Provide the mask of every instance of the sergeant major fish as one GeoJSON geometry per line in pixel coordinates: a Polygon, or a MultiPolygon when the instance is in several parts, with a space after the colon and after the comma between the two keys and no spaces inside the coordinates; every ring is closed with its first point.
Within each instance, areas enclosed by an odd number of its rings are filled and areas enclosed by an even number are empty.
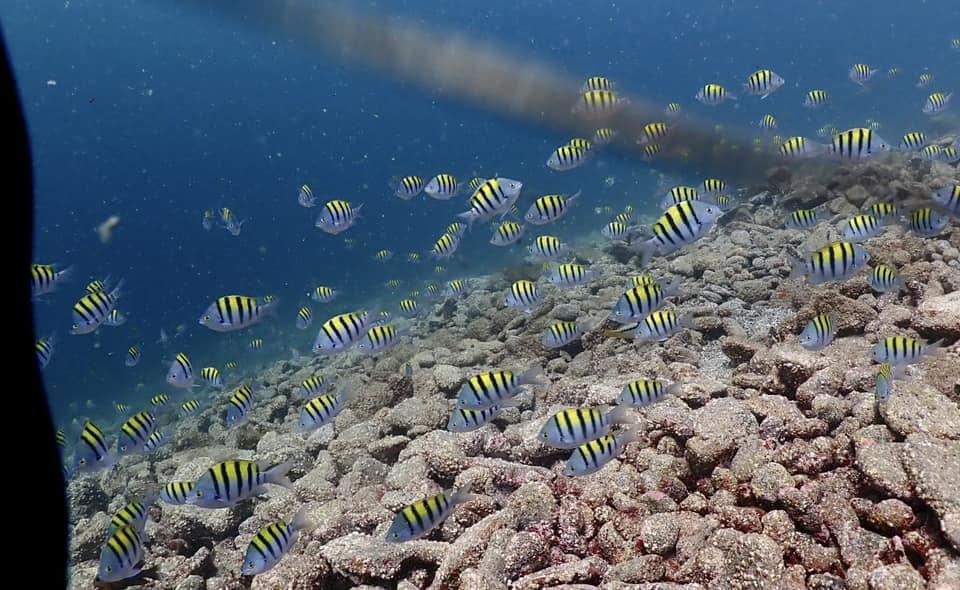
{"type": "Polygon", "coordinates": [[[583,444],[575,449],[566,463],[563,473],[568,476],[584,476],[597,472],[612,460],[620,456],[625,449],[626,445],[635,442],[639,439],[637,432],[631,429],[621,432],[616,435],[608,434],[598,439],[583,444]]]}
{"type": "Polygon", "coordinates": [[[363,337],[377,314],[363,311],[361,312],[349,312],[333,316],[322,324],[312,348],[315,354],[340,352],[348,348],[363,337]]]}
{"type": "Polygon", "coordinates": [[[542,384],[542,370],[538,365],[533,365],[523,373],[518,375],[508,370],[498,370],[483,372],[469,378],[459,391],[457,401],[457,407],[478,410],[497,405],[501,405],[519,394],[523,385],[531,385],[542,384]]]}
{"type": "Polygon", "coordinates": [[[220,462],[208,469],[196,482],[194,487],[187,497],[187,502],[196,505],[209,501],[214,501],[226,507],[235,505],[241,501],[262,494],[265,490],[265,485],[269,483],[288,488],[292,485],[286,474],[293,466],[292,462],[272,465],[268,467],[263,463],[239,459],[220,462]]]}
{"type": "Polygon", "coordinates": [[[589,441],[598,439],[608,434],[612,426],[634,422],[635,418],[630,412],[630,407],[621,405],[613,407],[588,407],[565,409],[549,417],[539,432],[538,438],[542,443],[554,448],[565,449],[573,449],[589,441]]]}
{"type": "Polygon", "coordinates": [[[73,323],[70,334],[79,335],[89,334],[97,330],[114,309],[121,295],[122,279],[115,288],[109,293],[96,292],[88,293],[75,303],[73,307],[73,323]]]}
{"type": "Polygon", "coordinates": [[[440,493],[418,501],[403,508],[396,515],[386,535],[386,542],[391,543],[398,543],[421,538],[427,535],[444,521],[457,506],[466,502],[472,501],[475,497],[470,491],[471,487],[468,485],[455,493],[448,491],[440,493]]]}
{"type": "Polygon", "coordinates": [[[669,207],[652,227],[654,236],[641,244],[641,267],[645,267],[652,255],[657,252],[663,255],[669,254],[683,246],[697,240],[709,231],[723,213],[721,209],[715,205],[696,201],[685,201],[669,207]]]}
{"type": "Polygon", "coordinates": [[[34,298],[54,292],[59,284],[68,281],[72,273],[72,266],[59,271],[56,270],[56,265],[52,264],[31,264],[31,293],[34,298]]]}
{"type": "Polygon", "coordinates": [[[870,254],[861,245],[842,240],[831,243],[810,255],[805,260],[795,260],[789,279],[806,276],[809,283],[815,285],[830,281],[842,281],[848,279],[866,264],[870,258],[870,254]]]}
{"type": "Polygon", "coordinates": [[[268,313],[272,311],[276,303],[261,303],[257,298],[243,295],[226,295],[218,298],[209,306],[200,318],[198,323],[216,332],[227,332],[247,328],[257,323],[268,313]]]}
{"type": "Polygon", "coordinates": [[[273,568],[289,551],[296,543],[300,531],[308,532],[316,526],[308,519],[305,507],[300,509],[289,523],[282,521],[274,522],[259,530],[251,540],[246,551],[240,573],[245,576],[251,576],[263,573],[273,568]]]}
{"type": "Polygon", "coordinates": [[[799,342],[800,346],[809,351],[818,351],[828,346],[833,340],[836,333],[836,321],[832,315],[823,313],[817,315],[809,321],[807,325],[799,336],[799,342]]]}

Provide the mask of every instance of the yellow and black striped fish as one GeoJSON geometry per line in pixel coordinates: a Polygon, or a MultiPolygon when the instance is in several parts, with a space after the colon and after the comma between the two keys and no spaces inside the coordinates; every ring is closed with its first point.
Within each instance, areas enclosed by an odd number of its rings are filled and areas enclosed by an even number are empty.
{"type": "Polygon", "coordinates": [[[786,158],[796,159],[800,158],[807,157],[821,153],[823,147],[815,142],[802,136],[796,136],[786,139],[779,147],[779,151],[780,155],[786,158]]]}
{"type": "Polygon", "coordinates": [[[319,303],[327,303],[333,300],[338,294],[336,290],[328,286],[318,286],[308,293],[308,295],[311,299],[319,303]]]}
{"type": "Polygon", "coordinates": [[[671,102],[665,107],[664,112],[667,116],[672,117],[676,117],[682,112],[682,108],[680,103],[675,102],[671,102]]]}
{"type": "Polygon", "coordinates": [[[313,353],[325,353],[344,351],[364,336],[372,320],[370,312],[348,312],[334,316],[323,323],[313,346],[313,353]]]}
{"type": "Polygon", "coordinates": [[[306,512],[305,508],[299,511],[289,524],[282,521],[272,523],[263,528],[251,539],[246,552],[241,569],[241,574],[245,576],[253,576],[269,570],[277,564],[296,542],[299,530],[309,530],[313,525],[306,519],[306,512]]]}
{"type": "Polygon", "coordinates": [[[668,395],[678,393],[680,386],[676,384],[669,386],[658,380],[649,380],[643,379],[630,382],[624,386],[616,401],[620,405],[624,405],[637,408],[648,406],[661,400],[668,395]]]}
{"type": "Polygon", "coordinates": [[[360,212],[362,205],[353,206],[348,202],[344,200],[333,200],[328,202],[324,205],[318,218],[315,223],[315,226],[325,232],[335,235],[340,233],[351,227],[359,217],[360,212]]]}
{"type": "Polygon", "coordinates": [[[599,145],[605,145],[611,142],[616,136],[616,132],[613,128],[598,128],[594,133],[592,140],[593,143],[599,145]]]}
{"type": "Polygon", "coordinates": [[[249,386],[245,384],[241,384],[234,392],[228,400],[228,407],[225,419],[226,428],[230,428],[238,424],[245,418],[252,407],[254,402],[254,396],[253,392],[249,386]]]}
{"type": "Polygon", "coordinates": [[[535,225],[541,225],[559,220],[564,216],[580,197],[581,192],[579,191],[572,195],[555,194],[542,196],[535,200],[535,201],[528,210],[525,216],[526,221],[535,225]]]}
{"type": "Polygon", "coordinates": [[[136,452],[140,450],[146,442],[150,434],[156,429],[157,423],[156,419],[153,414],[148,411],[144,410],[133,415],[127,419],[121,427],[120,438],[118,444],[118,450],[121,456],[136,452]]]}
{"type": "Polygon", "coordinates": [[[558,264],[548,275],[551,282],[556,285],[570,287],[584,284],[593,278],[593,272],[582,265],[573,263],[558,264]]]}
{"type": "Polygon", "coordinates": [[[150,399],[150,403],[152,407],[159,408],[164,407],[168,404],[170,400],[170,395],[163,393],[154,396],[150,399]]]}
{"type": "Polygon", "coordinates": [[[470,501],[473,497],[470,493],[469,485],[456,493],[444,492],[418,501],[404,508],[396,515],[386,536],[386,542],[391,543],[398,543],[420,538],[425,536],[444,521],[457,505],[470,501]]]}
{"type": "Polygon", "coordinates": [[[471,224],[476,221],[486,221],[509,210],[518,198],[522,187],[522,182],[500,177],[487,180],[477,188],[469,200],[470,210],[457,216],[471,224]]]}
{"type": "Polygon", "coordinates": [[[308,329],[312,323],[313,319],[312,311],[309,306],[305,305],[298,310],[296,321],[296,327],[299,329],[308,329]]]}
{"type": "Polygon", "coordinates": [[[456,195],[459,191],[460,184],[456,176],[446,173],[436,175],[424,188],[425,193],[432,198],[439,200],[448,200],[456,195]]]}
{"type": "Polygon", "coordinates": [[[937,92],[930,95],[927,99],[922,110],[926,114],[932,114],[941,112],[946,109],[948,105],[953,93],[945,94],[942,92],[937,92]]]}
{"type": "Polygon", "coordinates": [[[811,254],[805,260],[796,260],[790,278],[796,278],[807,275],[809,284],[818,284],[829,281],[840,281],[848,279],[869,261],[871,255],[859,244],[854,244],[848,241],[841,240],[832,243],[811,254]]]}
{"type": "Polygon", "coordinates": [[[200,375],[201,379],[208,385],[215,388],[222,388],[223,384],[221,375],[219,369],[212,367],[205,367],[201,368],[200,375]]]}
{"type": "Polygon", "coordinates": [[[596,91],[607,91],[614,90],[615,84],[608,78],[604,76],[593,76],[586,79],[581,89],[581,92],[596,91]]]}
{"type": "Polygon", "coordinates": [[[751,74],[744,85],[744,89],[747,94],[760,96],[761,100],[765,99],[772,93],[784,85],[785,81],[781,76],[769,69],[759,69],[751,74]]]}
{"type": "Polygon", "coordinates": [[[108,538],[101,552],[98,574],[98,581],[102,583],[118,582],[134,576],[141,571],[144,556],[143,541],[139,533],[134,527],[126,526],[114,530],[108,538]]]}
{"type": "Polygon", "coordinates": [[[31,293],[33,297],[41,296],[55,291],[58,284],[68,281],[73,269],[70,267],[60,271],[56,271],[56,265],[52,264],[31,264],[31,293]]]}
{"type": "Polygon", "coordinates": [[[512,284],[509,292],[506,297],[505,302],[508,307],[519,308],[528,313],[541,302],[541,295],[536,283],[528,280],[518,280],[512,284]]]}
{"type": "Polygon", "coordinates": [[[605,117],[615,112],[622,106],[629,101],[619,96],[612,90],[588,90],[582,94],[578,101],[572,109],[574,113],[581,114],[591,118],[605,117]]]}
{"type": "Polygon", "coordinates": [[[873,348],[873,359],[880,363],[889,363],[896,366],[916,363],[924,357],[935,353],[943,345],[940,341],[928,343],[911,337],[901,336],[889,336],[880,340],[873,348]]]}
{"type": "Polygon", "coordinates": [[[189,495],[195,486],[194,482],[188,481],[175,481],[166,484],[160,491],[160,498],[165,502],[169,504],[180,505],[185,504],[189,495]]]}
{"type": "Polygon", "coordinates": [[[613,425],[626,423],[633,420],[627,406],[621,405],[611,410],[605,407],[589,407],[565,409],[551,416],[542,427],[539,433],[538,438],[542,443],[554,448],[567,449],[573,449],[591,440],[595,440],[609,433],[610,429],[613,425]]]}
{"type": "Polygon", "coordinates": [[[842,132],[833,137],[832,141],[828,146],[828,152],[847,159],[864,159],[878,154],[885,151],[889,151],[891,146],[870,128],[854,128],[842,132]]]}
{"type": "Polygon", "coordinates": [[[261,338],[254,338],[249,342],[248,347],[250,350],[257,351],[262,349],[265,341],[261,338]]]}
{"type": "Polygon", "coordinates": [[[424,186],[424,177],[417,175],[412,175],[392,180],[391,185],[394,189],[394,195],[403,200],[410,200],[420,193],[424,186]]]}
{"type": "Polygon", "coordinates": [[[557,237],[550,235],[542,235],[536,237],[529,250],[532,255],[540,259],[547,260],[551,260],[565,254],[570,248],[557,237]]]}
{"type": "Polygon", "coordinates": [[[56,343],[56,336],[55,333],[47,337],[38,339],[35,343],[35,350],[37,358],[37,361],[41,369],[45,368],[48,364],[54,352],[56,343]]]}
{"type": "Polygon", "coordinates": [[[201,402],[197,399],[193,399],[185,402],[181,405],[180,414],[181,417],[185,417],[190,415],[196,412],[201,406],[201,402]]]}
{"type": "Polygon", "coordinates": [[[583,334],[583,328],[574,322],[562,321],[558,321],[548,326],[541,339],[541,343],[547,348],[559,348],[565,346],[583,334]]]}
{"type": "Polygon", "coordinates": [[[499,224],[490,241],[491,244],[498,246],[507,246],[515,243],[522,238],[524,231],[523,225],[514,221],[504,221],[499,224]]]}
{"type": "Polygon", "coordinates": [[[917,150],[921,149],[927,145],[925,133],[921,131],[912,131],[914,132],[909,132],[903,135],[902,140],[899,147],[904,150],[917,150]]]}
{"type": "Polygon", "coordinates": [[[669,130],[669,126],[664,122],[651,122],[643,126],[643,136],[640,140],[644,143],[656,143],[667,137],[669,130]]]}
{"type": "Polygon", "coordinates": [[[877,264],[872,271],[868,282],[873,289],[882,293],[895,292],[899,290],[900,284],[899,278],[895,270],[891,267],[885,264],[877,264]]]}
{"type": "Polygon", "coordinates": [[[300,417],[299,426],[300,432],[307,432],[320,427],[328,423],[338,415],[352,396],[352,389],[348,387],[336,395],[323,394],[309,400],[302,411],[300,417]]]}
{"type": "Polygon", "coordinates": [[[546,162],[546,166],[556,171],[567,171],[578,167],[586,162],[589,156],[589,149],[568,144],[559,147],[553,151],[546,162]]]}
{"type": "Polygon", "coordinates": [[[949,221],[949,217],[934,210],[930,207],[924,207],[913,210],[909,213],[906,220],[908,229],[922,236],[929,237],[937,235],[945,228],[949,221]]]}
{"type": "Polygon", "coordinates": [[[804,107],[812,109],[817,109],[826,104],[829,99],[827,91],[820,89],[815,89],[807,92],[803,105],[804,107]]]}
{"type": "Polygon", "coordinates": [[[120,528],[130,526],[138,531],[142,531],[145,525],[148,515],[147,505],[141,502],[136,501],[132,501],[121,508],[111,519],[109,531],[112,532],[120,528]]]}
{"type": "Polygon", "coordinates": [[[80,471],[85,471],[103,468],[110,466],[112,461],[103,432],[97,425],[90,420],[86,420],[81,431],[79,443],[76,452],[75,465],[80,471]]]}
{"type": "Polygon", "coordinates": [[[106,320],[115,307],[120,297],[122,284],[122,280],[111,293],[98,292],[88,293],[75,303],[73,307],[73,323],[71,334],[78,335],[91,333],[97,330],[106,320]]]}
{"type": "Polygon", "coordinates": [[[139,345],[135,344],[129,347],[127,353],[125,360],[125,366],[130,367],[136,366],[139,362],[141,357],[141,351],[139,345]]]}
{"type": "Polygon", "coordinates": [[[325,379],[320,375],[314,375],[303,381],[300,386],[301,391],[300,392],[301,397],[308,398],[318,395],[325,390],[325,379]]]}
{"type": "Polygon", "coordinates": [[[430,254],[437,259],[441,259],[448,258],[455,253],[459,245],[459,238],[448,233],[445,233],[437,239],[431,249],[430,254]]]}
{"type": "Polygon", "coordinates": [[[724,86],[714,83],[708,83],[699,89],[695,97],[700,102],[706,105],[717,105],[729,100],[736,100],[735,96],[728,92],[724,86]]]}
{"type": "Polygon", "coordinates": [[[384,351],[398,343],[400,336],[400,332],[392,324],[385,324],[371,327],[367,332],[366,337],[358,343],[358,348],[367,353],[376,354],[384,351]]]}
{"type": "Polygon", "coordinates": [[[849,71],[849,78],[855,83],[861,85],[870,80],[879,70],[866,64],[858,63],[853,65],[849,71]]]}
{"type": "Polygon", "coordinates": [[[291,483],[286,475],[292,466],[292,462],[274,465],[264,469],[258,463],[247,460],[238,459],[224,461],[211,467],[197,480],[194,488],[188,496],[188,502],[194,504],[214,503],[219,507],[228,507],[248,498],[262,494],[265,484],[270,483],[290,488],[291,483]]]}
{"type": "Polygon", "coordinates": [[[445,295],[449,297],[458,298],[462,296],[466,291],[466,285],[464,281],[459,279],[448,281],[445,295]]]}
{"type": "Polygon", "coordinates": [[[255,297],[240,295],[226,295],[218,298],[209,306],[199,320],[200,324],[214,331],[225,332],[246,328],[255,324],[263,318],[273,307],[272,303],[263,304],[255,297]]]}

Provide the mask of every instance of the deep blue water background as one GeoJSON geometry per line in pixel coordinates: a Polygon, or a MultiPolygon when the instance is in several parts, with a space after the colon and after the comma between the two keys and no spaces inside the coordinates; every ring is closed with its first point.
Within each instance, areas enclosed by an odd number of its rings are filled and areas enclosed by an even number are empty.
{"type": "MultiPolygon", "coordinates": [[[[540,193],[584,191],[584,202],[560,225],[543,228],[567,238],[598,229],[606,219],[592,213],[596,205],[652,207],[657,200],[648,166],[604,154],[578,170],[559,174],[542,165],[552,149],[570,139],[434,97],[401,83],[338,64],[294,41],[251,32],[166,2],[18,1],[0,4],[0,16],[25,102],[34,150],[36,181],[36,261],[75,266],[76,279],[36,307],[39,333],[59,332],[60,342],[46,374],[50,395],[61,420],[72,401],[140,400],[163,389],[166,361],[179,349],[189,353],[197,367],[237,358],[245,369],[262,359],[287,356],[292,345],[307,353],[320,320],[379,297],[388,278],[406,279],[405,292],[420,278],[429,278],[434,264],[427,256],[418,268],[405,264],[406,252],[427,250],[463,205],[463,197],[444,203],[423,198],[404,203],[391,195],[386,182],[394,175],[453,172],[463,179],[496,173],[525,181],[521,211],[540,193]],[[131,317],[121,328],[105,328],[96,336],[69,336],[70,309],[88,280],[107,275],[127,281],[120,308],[131,317]],[[276,318],[250,330],[224,335],[199,327],[195,321],[215,296],[236,293],[280,295],[283,304],[276,318]],[[362,221],[338,238],[312,228],[316,212],[296,205],[297,188],[307,181],[321,201],[336,196],[364,206],[362,221]],[[333,305],[312,304],[317,321],[306,333],[293,329],[293,319],[307,289],[316,284],[336,285],[343,293],[333,305]],[[246,224],[237,239],[221,229],[205,232],[199,223],[203,209],[230,206],[246,224]],[[112,243],[101,245],[92,228],[114,213],[123,219],[112,243]],[[172,336],[176,324],[186,324],[187,332],[166,349],[154,344],[162,327],[172,336]],[[141,342],[144,356],[138,368],[123,367],[125,349],[141,342]],[[394,250],[396,259],[384,265],[371,260],[380,247],[394,250]],[[257,355],[245,350],[253,336],[265,337],[266,349],[257,355]],[[617,179],[612,189],[602,185],[605,177],[617,179]],[[348,251],[342,238],[356,241],[348,251]]],[[[875,117],[889,141],[927,123],[919,108],[931,90],[960,90],[960,54],[949,51],[949,39],[960,34],[960,5],[954,1],[874,2],[498,2],[353,2],[362,9],[387,10],[439,29],[459,29],[548,63],[574,78],[606,73],[627,92],[663,102],[680,101],[688,112],[729,124],[750,125],[767,111],[779,117],[780,133],[812,135],[825,122],[847,129],[875,117]],[[755,66],[771,67],[787,79],[787,86],[761,103],[755,97],[716,107],[701,106],[692,99],[701,84],[720,81],[734,92],[755,66]],[[882,69],[866,93],[846,79],[850,64],[862,61],[882,69]],[[810,112],[799,105],[810,88],[827,88],[834,100],[824,111],[810,112]],[[913,88],[925,66],[938,77],[929,89],[913,88]],[[897,80],[885,77],[890,66],[901,68],[897,80]]],[[[464,277],[502,267],[506,252],[486,245],[490,233],[484,228],[468,236],[444,279],[464,277]]],[[[696,170],[682,181],[699,182],[696,170]]]]}

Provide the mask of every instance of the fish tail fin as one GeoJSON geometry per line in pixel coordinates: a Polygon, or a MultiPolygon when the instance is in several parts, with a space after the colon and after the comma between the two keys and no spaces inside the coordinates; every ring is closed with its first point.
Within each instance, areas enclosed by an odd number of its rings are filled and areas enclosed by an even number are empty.
{"type": "Polygon", "coordinates": [[[463,220],[467,223],[468,229],[469,230],[477,219],[477,214],[471,210],[458,214],[457,217],[463,220]]]}
{"type": "Polygon", "coordinates": [[[672,296],[680,294],[680,287],[682,282],[679,277],[674,277],[668,285],[663,288],[663,296],[666,297],[672,296]]]}
{"type": "Polygon", "coordinates": [[[290,522],[290,527],[296,531],[309,532],[316,528],[316,523],[307,515],[308,507],[304,506],[296,513],[290,522]]]}
{"type": "Polygon", "coordinates": [[[58,281],[64,281],[69,282],[73,277],[74,271],[74,267],[75,266],[71,265],[60,271],[56,271],[56,276],[58,281]]]}
{"type": "Polygon", "coordinates": [[[611,409],[607,415],[608,421],[612,424],[636,424],[638,421],[637,413],[631,412],[632,408],[626,405],[617,405],[611,409]]]}
{"type": "Polygon", "coordinates": [[[528,368],[525,372],[518,376],[518,384],[538,384],[542,385],[548,383],[543,376],[543,369],[540,365],[535,363],[528,368]]]}
{"type": "Polygon", "coordinates": [[[287,476],[287,474],[293,466],[293,461],[292,460],[271,466],[264,471],[265,482],[288,488],[292,487],[292,483],[287,476]]]}
{"type": "Polygon", "coordinates": [[[791,271],[788,280],[799,278],[804,276],[808,273],[805,262],[798,258],[792,257],[791,264],[791,271]]]}
{"type": "Polygon", "coordinates": [[[450,494],[449,495],[449,500],[452,505],[456,505],[472,501],[480,497],[476,494],[472,494],[473,482],[469,482],[455,492],[450,494]]]}
{"type": "Polygon", "coordinates": [[[656,246],[655,239],[651,238],[640,245],[640,253],[641,259],[640,264],[640,268],[646,267],[656,250],[656,246]]]}
{"type": "MultiPolygon", "coordinates": [[[[639,442],[641,437],[641,428],[639,424],[635,424],[621,433],[618,437],[620,443],[619,448],[619,454],[623,452],[626,446],[631,443],[639,442]]],[[[621,406],[625,408],[629,408],[629,406],[621,406]]]]}
{"type": "Polygon", "coordinates": [[[941,339],[933,342],[929,342],[925,344],[926,348],[926,356],[936,356],[942,353],[946,347],[945,339],[941,339]]]}
{"type": "Polygon", "coordinates": [[[122,294],[122,289],[124,285],[124,279],[120,279],[115,287],[110,292],[110,296],[114,298],[114,299],[118,299],[122,294]]]}

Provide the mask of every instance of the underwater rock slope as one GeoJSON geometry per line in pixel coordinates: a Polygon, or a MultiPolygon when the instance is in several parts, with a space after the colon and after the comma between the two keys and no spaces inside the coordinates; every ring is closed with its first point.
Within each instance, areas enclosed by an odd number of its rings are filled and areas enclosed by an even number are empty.
{"type": "Polygon", "coordinates": [[[826,178],[774,175],[764,194],[728,213],[713,232],[670,258],[657,257],[646,271],[663,280],[681,278],[681,292],[670,304],[693,317],[691,326],[659,345],[605,337],[601,325],[630,275],[638,273],[633,252],[620,247],[579,253],[593,261],[594,281],[576,291],[553,292],[531,315],[502,308],[509,281],[501,276],[472,279],[469,296],[421,318],[426,336],[375,360],[357,355],[278,362],[259,377],[260,400],[242,426],[224,430],[221,405],[180,421],[169,445],[152,459],[126,459],[118,472],[82,476],[71,482],[73,588],[90,588],[111,514],[132,499],[169,481],[197,479],[212,464],[232,457],[291,463],[292,489],[271,487],[266,495],[230,508],[210,509],[156,503],[146,527],[147,563],[157,578],[132,582],[151,588],[201,589],[256,588],[586,588],[663,590],[736,589],[960,589],[960,356],[955,345],[906,369],[886,402],[876,402],[872,348],[885,335],[908,335],[929,341],[960,338],[960,226],[955,222],[937,238],[922,238],[896,225],[865,244],[872,261],[896,267],[903,283],[899,294],[875,293],[864,270],[848,281],[815,286],[789,278],[792,251],[811,250],[838,238],[837,223],[892,191],[902,199],[953,180],[954,169],[936,164],[931,171],[900,170],[877,163],[826,178]],[[636,412],[640,439],[595,475],[573,478],[561,474],[569,452],[546,447],[537,437],[548,416],[565,407],[612,405],[626,383],[643,377],[680,384],[676,394],[636,412]],[[544,366],[547,384],[531,388],[492,423],[470,433],[452,433],[445,429],[458,390],[470,375],[493,368],[522,370],[534,363],[544,366]],[[295,388],[322,366],[324,376],[362,374],[366,380],[336,420],[307,437],[295,431],[302,405],[295,388]],[[432,493],[469,485],[477,497],[458,507],[431,536],[395,545],[383,541],[397,510],[432,493]],[[274,568],[253,578],[240,577],[241,560],[252,535],[271,522],[288,519],[302,507],[315,525],[274,568]],[[814,314],[833,313],[838,337],[816,353],[798,346],[797,336],[814,314]],[[540,345],[541,333],[556,319],[590,321],[594,322],[583,338],[555,351],[540,345]],[[824,204],[832,220],[806,231],[781,229],[787,211],[824,204]],[[411,354],[412,376],[400,366],[411,354]]]}

